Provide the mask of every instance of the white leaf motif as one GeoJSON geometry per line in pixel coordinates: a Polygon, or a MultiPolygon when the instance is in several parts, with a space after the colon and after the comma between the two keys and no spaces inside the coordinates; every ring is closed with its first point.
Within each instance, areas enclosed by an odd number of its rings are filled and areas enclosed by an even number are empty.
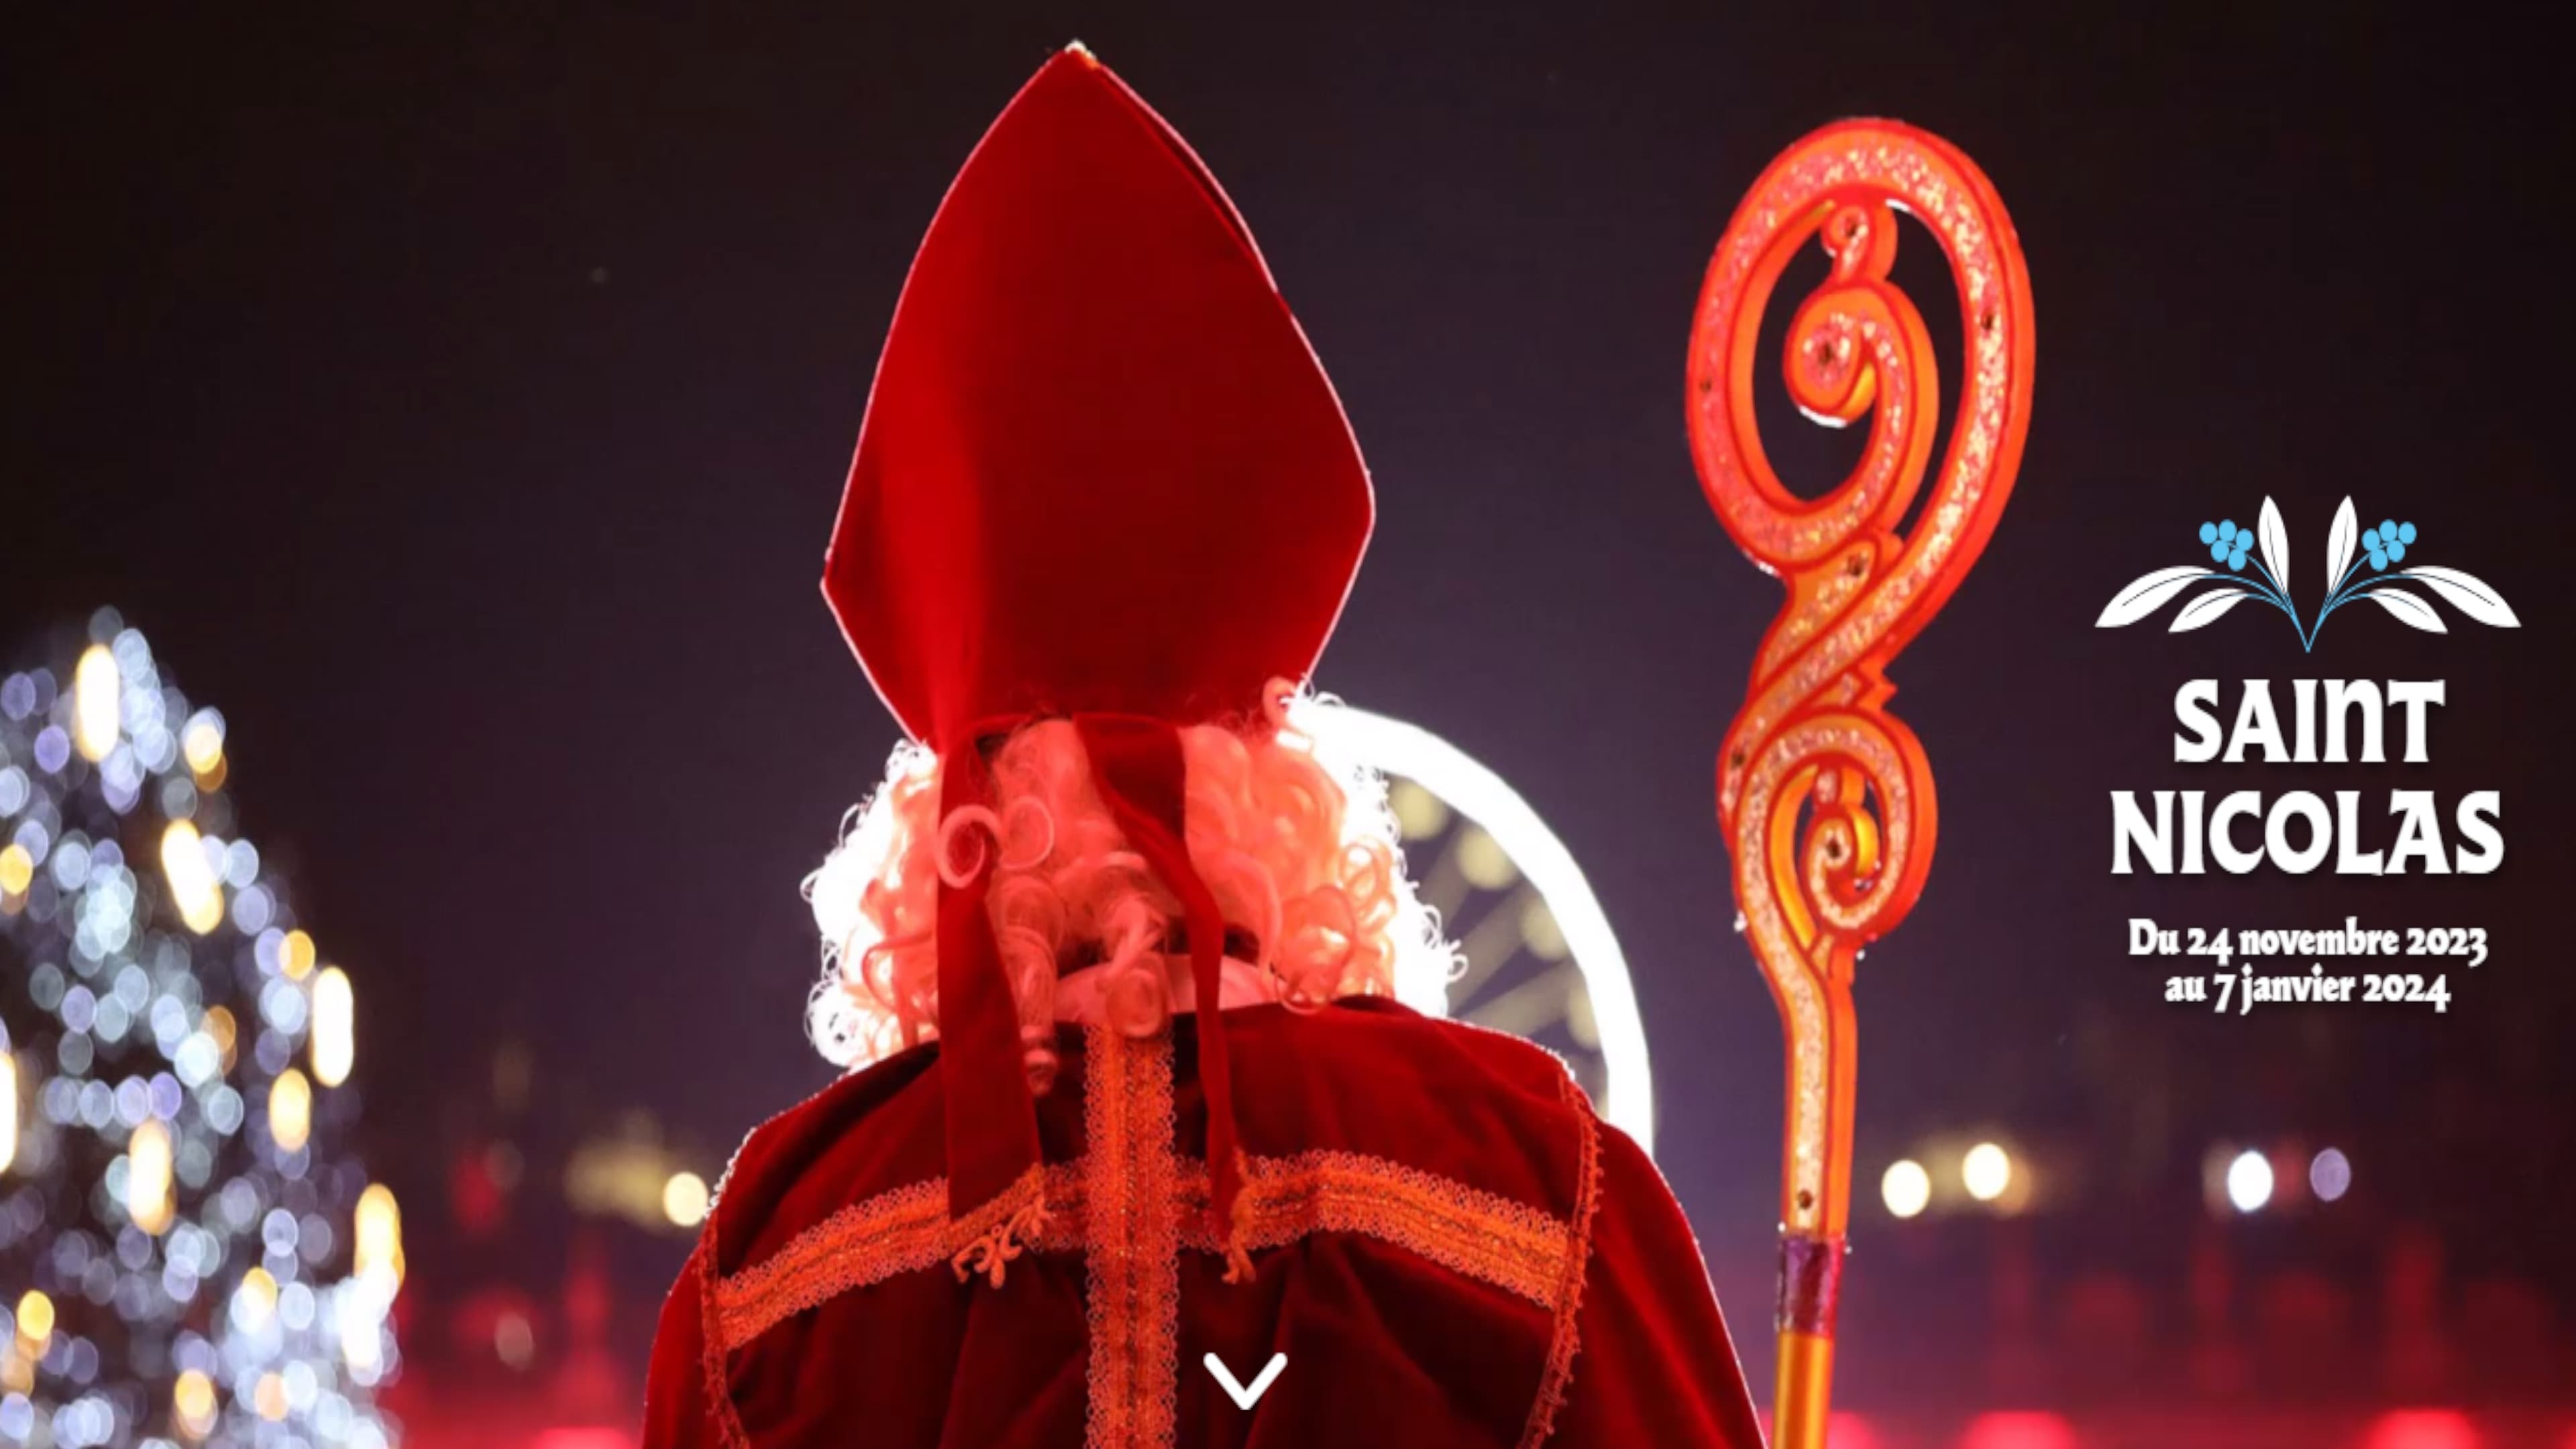
{"type": "Polygon", "coordinates": [[[2426,566],[2401,571],[2398,576],[2418,579],[2430,587],[2443,600],[2478,622],[2494,627],[2519,628],[2519,620],[2498,593],[2483,581],[2469,574],[2448,568],[2426,566]]]}
{"type": "Polygon", "coordinates": [[[2141,577],[2119,591],[2097,619],[2096,628],[2122,627],[2135,622],[2154,612],[2175,597],[2193,580],[2210,576],[2210,570],[2197,566],[2179,566],[2155,571],[2141,577]]]}
{"type": "Polygon", "coordinates": [[[2255,595],[2241,588],[2222,588],[2210,591],[2193,599],[2180,610],[2169,627],[2169,632],[2184,632],[2197,629],[2213,621],[2242,601],[2255,595]]]}
{"type": "Polygon", "coordinates": [[[2331,524],[2328,548],[2327,574],[2329,594],[2342,583],[2353,562],[2358,544],[2358,524],[2351,498],[2345,497],[2331,524]]]}
{"type": "Polygon", "coordinates": [[[2364,595],[2410,626],[2427,632],[2446,633],[2447,629],[2437,612],[2418,596],[2383,585],[2364,595]]]}
{"type": "Polygon", "coordinates": [[[2289,553],[2286,529],[2273,499],[2266,495],[2258,517],[2257,532],[2258,542],[2263,561],[2271,574],[2274,585],[2286,595],[2289,587],[2285,564],[2289,553]]]}

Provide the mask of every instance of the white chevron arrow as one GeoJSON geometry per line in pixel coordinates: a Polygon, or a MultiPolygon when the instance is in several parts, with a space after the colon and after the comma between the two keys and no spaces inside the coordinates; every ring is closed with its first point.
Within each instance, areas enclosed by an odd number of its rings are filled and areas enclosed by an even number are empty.
{"type": "Polygon", "coordinates": [[[1221,1359],[1214,1352],[1204,1355],[1203,1362],[1207,1370],[1239,1409],[1250,1410],[1287,1367],[1287,1355],[1283,1352],[1274,1354],[1260,1373],[1248,1387],[1241,1385],[1221,1359]]]}

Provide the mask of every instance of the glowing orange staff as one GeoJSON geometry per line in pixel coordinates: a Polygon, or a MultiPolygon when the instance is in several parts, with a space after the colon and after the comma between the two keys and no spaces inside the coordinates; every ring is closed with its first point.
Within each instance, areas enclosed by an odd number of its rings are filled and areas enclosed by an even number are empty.
{"type": "Polygon", "coordinates": [[[1912,732],[1887,712],[1886,665],[1936,613],[1973,565],[2007,501],[2028,427],[2033,368],[2032,302],[2016,235],[1995,191],[1966,155],[1936,137],[1895,122],[1855,119],[1825,127],[1785,151],[1748,192],[1716,249],[1699,305],[1689,351],[1689,435],[1706,495],[1729,532],[1759,567],[1785,578],[1789,600],[1765,638],[1720,758],[1718,798],[1743,925],[1785,1021],[1787,1076],[1774,1445],[1800,1449],[1824,1446],[1838,1289],[1848,1217],[1856,1044],[1851,985],[1859,949],[1897,925],[1918,897],[1935,850],[1937,814],[1930,767],[1912,732]],[[1871,419],[1865,454],[1848,479],[1814,502],[1790,494],[1767,464],[1756,432],[1753,390],[1759,320],[1782,270],[1811,236],[1821,239],[1832,271],[1791,318],[1784,364],[1791,399],[1832,426],[1871,419]],[[1925,478],[1938,419],[1936,364],[1920,314],[1887,279],[1897,248],[1896,210],[1918,218],[1944,246],[1959,293],[1966,374],[1950,444],[1910,535],[1896,532],[1925,478]]]}

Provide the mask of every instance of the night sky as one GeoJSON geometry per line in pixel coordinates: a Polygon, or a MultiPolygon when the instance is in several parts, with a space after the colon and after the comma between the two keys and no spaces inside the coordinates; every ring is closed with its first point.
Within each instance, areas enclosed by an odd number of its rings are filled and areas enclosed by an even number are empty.
{"type": "MultiPolygon", "coordinates": [[[[1514,781],[1585,862],[1634,963],[1657,1061],[1664,1161],[1763,1376],[1781,1072],[1773,1006],[1739,940],[1710,801],[1714,754],[1779,595],[1709,516],[1683,443],[1683,351],[1701,272],[1738,196],[1779,148],[1837,116],[1892,114],[1956,141],[2000,188],[2030,259],[2039,339],[2035,420],[2016,495],[1974,577],[1891,671],[1941,785],[1941,847],[1922,906],[1862,966],[1860,1239],[1888,1236],[1875,1173],[1926,1134],[1994,1128],[2064,1149],[2092,1199],[2126,1184],[2195,1198],[2204,1131],[2348,1140],[2376,1222],[2515,1223],[2576,1194],[2563,1116],[2576,997],[2558,934],[2568,876],[2567,287],[2557,255],[2569,182],[2562,83],[2526,35],[2449,10],[2430,32],[2357,19],[1835,18],[1801,7],[1246,22],[1111,6],[851,8],[694,18],[549,5],[242,10],[120,23],[97,8],[12,18],[0,86],[0,243],[10,380],[0,426],[0,668],[22,666],[105,603],[145,630],[184,689],[229,716],[235,797],[326,950],[358,979],[371,1156],[412,1176],[505,1035],[536,1044],[540,1089],[657,1113],[713,1162],[750,1126],[829,1080],[800,1034],[816,943],[798,888],[897,737],[822,607],[815,581],[876,354],[913,248],[972,141],[1055,45],[1083,39],[1185,134],[1236,199],[1338,388],[1375,473],[1379,529],[1319,685],[1442,732],[1514,781]],[[2107,791],[2256,788],[2502,790],[2505,868],[2472,880],[2114,879],[2107,791]],[[2279,615],[2247,608],[2194,635],[2091,627],[2112,591],[2150,568],[2193,561],[2202,520],[2250,522],[2267,494],[2286,515],[2301,603],[2312,607],[2335,504],[2418,525],[2418,554],[2493,583],[2525,627],[2416,634],[2375,609],[2339,613],[2304,659],[2279,615]],[[2384,926],[2484,925],[2494,959],[2451,975],[2451,1012],[2347,1008],[2217,1019],[2161,1004],[2161,971],[2124,958],[2125,919],[2315,927],[2355,913],[2384,926]],[[2447,679],[2428,767],[2176,767],[2169,699],[2194,676],[2345,677],[2447,679]]],[[[1788,414],[1773,372],[1772,456],[1820,490],[1852,452],[1788,414]]],[[[1926,233],[1899,265],[1956,371],[1956,309],[1926,233]]],[[[2544,1244],[2536,1261],[2564,1296],[2576,1261],[2544,1244]]]]}

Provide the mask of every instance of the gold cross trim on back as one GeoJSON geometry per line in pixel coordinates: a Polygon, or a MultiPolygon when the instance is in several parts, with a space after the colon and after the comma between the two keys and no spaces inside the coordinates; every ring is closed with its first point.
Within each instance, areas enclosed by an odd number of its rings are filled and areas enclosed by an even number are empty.
{"type": "MultiPolygon", "coordinates": [[[[1169,1034],[1140,1040],[1092,1027],[1085,1093],[1087,1152],[1081,1159],[1044,1168],[1045,1226],[1030,1246],[1037,1252],[1087,1255],[1089,1442],[1093,1449],[1159,1449],[1173,1441],[1180,1253],[1224,1251],[1207,1213],[1210,1190],[1205,1164],[1174,1149],[1172,1060],[1169,1034]]],[[[1384,1242],[1534,1303],[1555,1319],[1548,1368],[1523,1444],[1543,1441],[1571,1369],[1597,1180],[1596,1129],[1590,1108],[1568,1077],[1563,1088],[1583,1127],[1578,1200],[1572,1219],[1384,1158],[1335,1150],[1248,1159],[1241,1236],[1245,1249],[1274,1249],[1319,1232],[1352,1233],[1384,1242]]],[[[944,1178],[931,1178],[871,1196],[836,1212],[753,1266],[716,1279],[701,1252],[710,1389],[724,1399],[723,1357],[791,1316],[899,1274],[947,1267],[957,1248],[944,1178]]]]}

